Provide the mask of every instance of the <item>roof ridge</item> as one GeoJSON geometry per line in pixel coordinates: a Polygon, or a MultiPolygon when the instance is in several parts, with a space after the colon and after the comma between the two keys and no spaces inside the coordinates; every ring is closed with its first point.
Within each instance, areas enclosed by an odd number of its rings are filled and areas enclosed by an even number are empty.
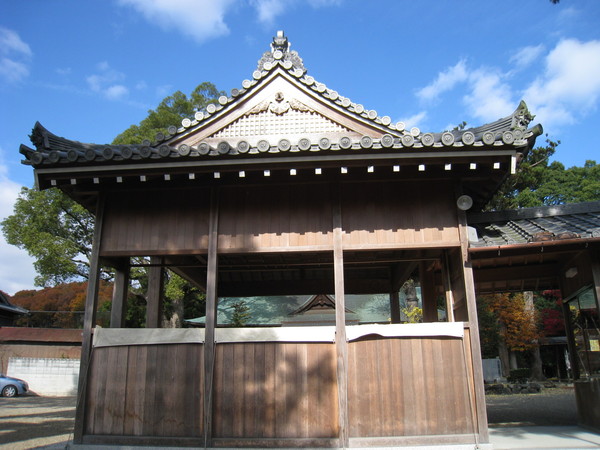
{"type": "Polygon", "coordinates": [[[482,212],[467,214],[467,220],[469,224],[473,224],[491,222],[510,221],[524,219],[540,218],[594,212],[600,212],[600,201],[588,202],[570,204],[554,205],[517,209],[513,210],[482,212]]]}

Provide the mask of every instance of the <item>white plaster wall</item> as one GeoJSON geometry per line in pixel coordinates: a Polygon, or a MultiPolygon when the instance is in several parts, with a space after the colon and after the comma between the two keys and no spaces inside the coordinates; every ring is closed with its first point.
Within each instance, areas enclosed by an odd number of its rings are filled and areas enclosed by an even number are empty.
{"type": "Polygon", "coordinates": [[[76,395],[80,361],[77,359],[69,359],[59,358],[55,359],[47,358],[32,358],[10,357],[7,371],[7,375],[25,380],[29,385],[30,392],[40,395],[49,396],[61,396],[76,395]]]}

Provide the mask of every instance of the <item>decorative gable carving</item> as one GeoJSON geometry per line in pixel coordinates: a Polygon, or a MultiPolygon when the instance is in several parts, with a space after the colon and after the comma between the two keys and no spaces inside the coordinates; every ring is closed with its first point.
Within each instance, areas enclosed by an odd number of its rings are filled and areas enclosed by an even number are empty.
{"type": "Polygon", "coordinates": [[[212,134],[208,138],[228,138],[292,134],[353,133],[348,128],[336,123],[295,98],[286,96],[281,92],[277,92],[274,96],[266,99],[255,106],[238,119],[222,129],[212,134]]]}

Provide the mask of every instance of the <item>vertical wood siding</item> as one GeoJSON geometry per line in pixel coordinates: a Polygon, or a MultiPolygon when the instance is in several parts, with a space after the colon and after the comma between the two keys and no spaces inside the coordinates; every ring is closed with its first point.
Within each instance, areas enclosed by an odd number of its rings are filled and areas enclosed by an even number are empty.
{"type": "MultiPolygon", "coordinates": [[[[466,361],[470,356],[468,328],[464,338],[367,338],[349,343],[348,394],[349,434],[351,438],[370,438],[473,434],[475,420],[473,398],[472,367],[466,361]]],[[[322,343],[260,343],[217,344],[213,391],[213,439],[234,442],[266,442],[270,439],[290,446],[313,439],[336,439],[339,433],[335,345],[322,343]]],[[[89,376],[84,435],[126,437],[141,439],[172,437],[203,439],[203,346],[196,344],[167,344],[94,348],[89,376]]]]}
{"type": "MultiPolygon", "coordinates": [[[[219,191],[219,251],[235,252],[312,250],[332,249],[331,193],[329,184],[223,187],[219,191]]],[[[427,246],[453,246],[459,243],[456,214],[451,185],[410,185],[400,182],[375,183],[349,183],[342,186],[342,217],[344,249],[378,248],[413,248],[427,246]]],[[[103,256],[190,254],[205,253],[208,246],[209,189],[198,189],[168,191],[131,192],[125,197],[112,196],[107,203],[101,250],[103,256]]]]}
{"type": "Polygon", "coordinates": [[[168,194],[160,191],[130,192],[125,196],[111,196],[106,207],[101,246],[101,255],[145,255],[197,253],[208,248],[208,219],[210,208],[209,189],[183,190],[169,191],[168,194]]]}
{"type": "Polygon", "coordinates": [[[293,185],[223,188],[220,192],[219,251],[254,251],[264,249],[295,249],[321,247],[332,248],[332,222],[330,192],[327,184],[301,186],[293,185]]]}
{"type": "Polygon", "coordinates": [[[457,216],[452,185],[446,183],[438,184],[426,183],[419,184],[395,183],[383,183],[355,184],[345,185],[342,194],[342,220],[344,231],[344,248],[411,247],[458,245],[459,241],[457,216]]]}
{"type": "Polygon", "coordinates": [[[337,437],[338,427],[335,345],[319,343],[237,343],[217,345],[213,402],[213,438],[324,438],[337,437]]]}
{"type": "Polygon", "coordinates": [[[172,344],[168,345],[128,346],[94,348],[87,386],[88,391],[86,408],[85,433],[93,435],[187,437],[199,437],[203,435],[202,387],[203,373],[203,346],[195,344],[172,344]]]}
{"type": "Polygon", "coordinates": [[[374,437],[465,434],[473,432],[472,407],[469,396],[468,371],[464,356],[463,343],[469,341],[452,338],[415,338],[367,339],[349,343],[349,412],[351,437],[374,437]]]}

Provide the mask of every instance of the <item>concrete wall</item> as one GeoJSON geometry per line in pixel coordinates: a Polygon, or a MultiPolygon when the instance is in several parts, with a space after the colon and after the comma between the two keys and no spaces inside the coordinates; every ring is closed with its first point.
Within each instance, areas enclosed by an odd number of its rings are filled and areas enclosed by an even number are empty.
{"type": "Polygon", "coordinates": [[[483,370],[484,380],[487,382],[494,382],[502,378],[502,372],[500,360],[499,358],[494,358],[490,359],[482,359],[483,366],[483,370]]]}
{"type": "Polygon", "coordinates": [[[59,396],[76,395],[80,361],[77,359],[71,359],[61,358],[57,359],[45,358],[32,358],[10,357],[8,364],[7,375],[25,380],[29,385],[31,392],[39,395],[48,396],[59,396]]]}

